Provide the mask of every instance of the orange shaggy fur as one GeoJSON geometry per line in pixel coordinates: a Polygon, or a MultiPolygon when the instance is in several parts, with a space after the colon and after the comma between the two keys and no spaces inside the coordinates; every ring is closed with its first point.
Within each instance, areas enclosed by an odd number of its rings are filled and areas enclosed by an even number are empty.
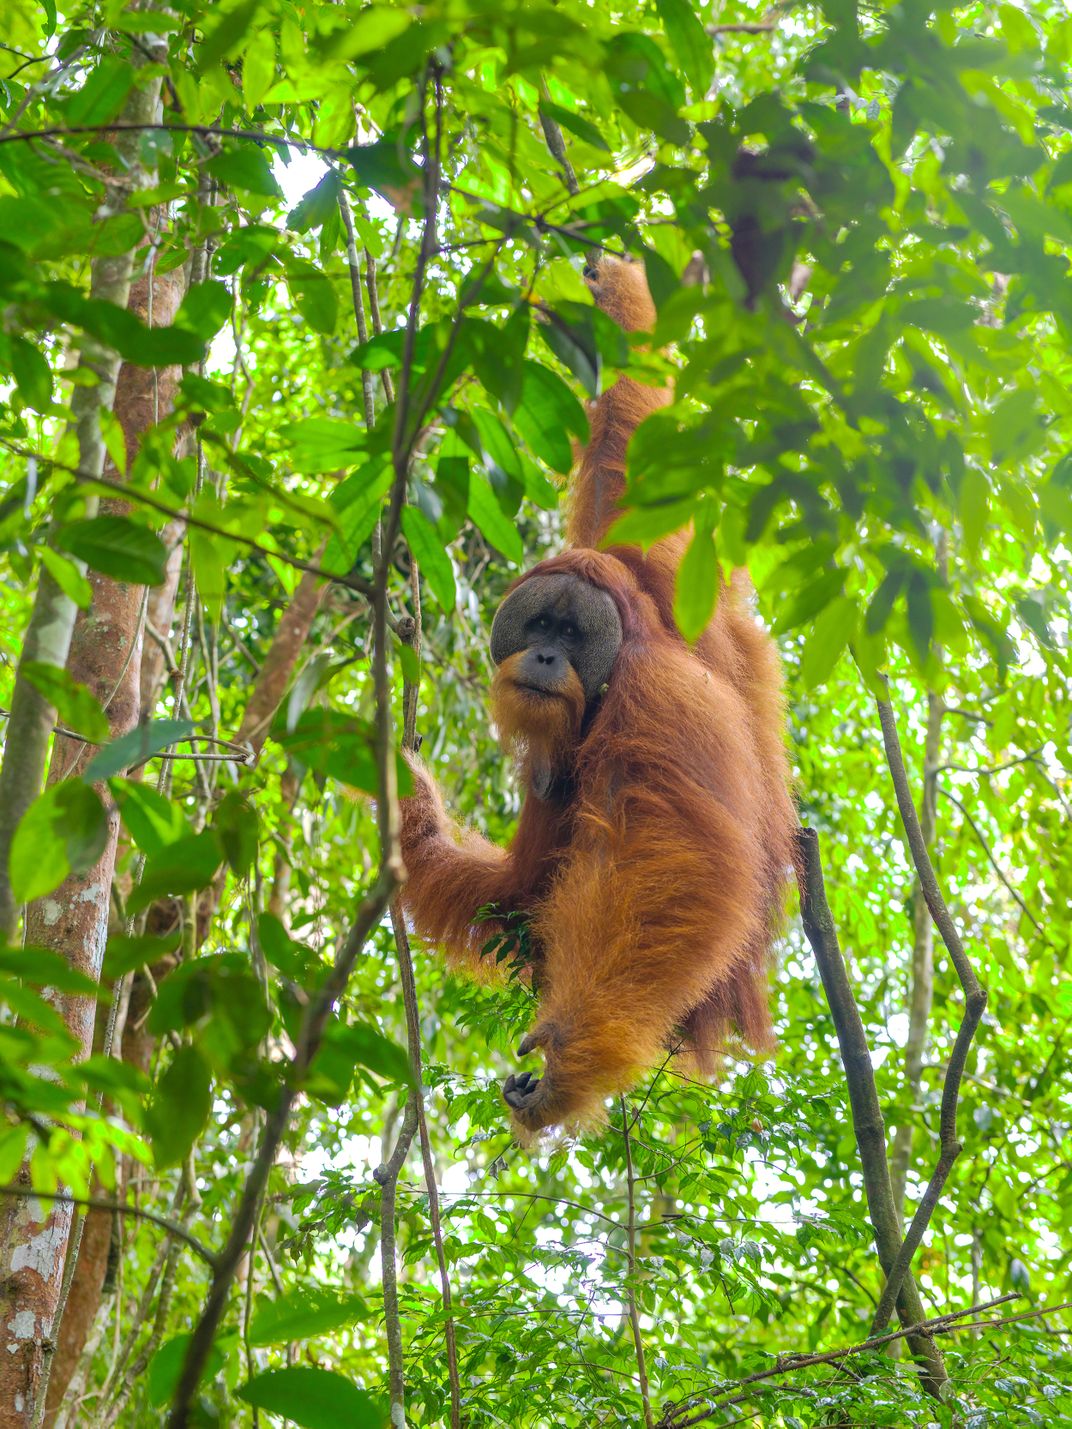
{"type": "MultiPolygon", "coordinates": [[[[539,1105],[514,1119],[523,1136],[552,1124],[581,1125],[598,1117],[605,1097],[626,1090],[673,1047],[684,1049],[701,1069],[710,1069],[731,1028],[760,1052],[771,1045],[767,984],[770,940],[781,916],[795,824],[785,749],[780,667],[775,646],[747,610],[748,579],[739,572],[721,594],[713,620],[694,647],[687,646],[672,621],[673,583],[688,536],[671,536],[645,553],[629,546],[596,551],[623,495],[626,445],[637,423],[668,396],[623,377],[592,406],[591,438],[574,479],[569,526],[572,548],[525,575],[574,572],[612,596],[622,619],[623,643],[603,698],[586,713],[578,686],[551,700],[529,701],[511,680],[510,660],[498,672],[495,689],[497,724],[511,746],[553,758],[566,775],[554,798],[526,797],[515,838],[505,850],[451,824],[432,779],[417,765],[417,793],[403,805],[403,851],[410,877],[403,896],[417,931],[476,972],[496,925],[473,920],[482,906],[529,913],[541,1012],[528,1044],[542,1047],[546,1063],[539,1105]]],[[[629,331],[651,328],[655,315],[641,267],[604,259],[592,283],[597,301],[629,331]]]]}

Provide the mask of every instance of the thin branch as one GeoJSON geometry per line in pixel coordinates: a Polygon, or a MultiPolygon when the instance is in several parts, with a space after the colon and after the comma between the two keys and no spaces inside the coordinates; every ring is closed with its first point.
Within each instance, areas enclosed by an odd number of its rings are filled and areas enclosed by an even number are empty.
{"type": "Polygon", "coordinates": [[[347,150],[317,144],[300,136],[282,136],[270,134],[263,131],[221,126],[173,122],[140,123],[113,121],[107,123],[52,127],[34,130],[15,131],[0,136],[0,144],[22,141],[61,139],[67,137],[81,135],[98,135],[105,133],[161,131],[192,134],[204,137],[236,138],[265,144],[282,149],[295,148],[335,160],[347,158],[347,150]]]}
{"type": "MultiPolygon", "coordinates": [[[[999,1297],[930,1319],[910,1328],[870,1337],[863,1342],[829,1351],[778,1356],[778,1362],[770,1368],[755,1373],[704,1396],[707,1400],[721,1399],[722,1403],[717,1405],[709,1403],[700,1413],[687,1419],[678,1417],[696,1406],[699,1396],[692,1396],[691,1401],[669,1408],[657,1429],[684,1429],[709,1419],[717,1412],[750,1396],[738,1394],[742,1387],[761,1383],[774,1377],[819,1365],[837,1363],[860,1354],[870,1352],[914,1335],[930,1338],[940,1334],[952,1333],[970,1327],[957,1322],[1021,1297],[1019,1292],[1009,1292],[999,1297]],[[723,1398],[732,1394],[732,1399],[723,1398]]],[[[973,1323],[996,1328],[1027,1315],[973,1323]]],[[[1035,1311],[1027,1314],[1053,1313],[1051,1311],[1035,1311]]],[[[1058,1305],[1055,1310],[1067,1307],[1058,1305]]]]}
{"type": "Polygon", "coordinates": [[[1031,912],[1023,899],[1000,866],[977,822],[960,799],[943,787],[939,786],[938,792],[958,809],[971,828],[979,844],[1000,881],[1020,908],[1024,915],[1040,935],[1045,935],[1045,930],[1031,912]]]}
{"type": "Polygon", "coordinates": [[[622,1118],[622,1129],[627,1178],[627,1259],[626,1292],[627,1306],[633,1341],[646,1429],[654,1429],[644,1348],[636,1298],[636,1223],[635,1182],[630,1133],[630,1124],[625,1100],[622,1096],[619,1101],[622,1118]]]}
{"type": "Polygon", "coordinates": [[[552,101],[545,78],[541,76],[540,85],[540,103],[538,111],[540,121],[548,149],[562,170],[565,184],[571,196],[578,196],[579,186],[575,172],[570,162],[561,128],[546,110],[543,105],[552,101]]]}
{"type": "Polygon", "coordinates": [[[935,772],[940,773],[947,771],[966,773],[982,778],[992,777],[1011,768],[1028,763],[1038,763],[1045,746],[1041,745],[1027,753],[994,766],[972,766],[955,763],[941,764],[935,772]]]}
{"type": "MultiPolygon", "coordinates": [[[[900,1225],[894,1200],[886,1151],[885,1130],[866,1034],[851,987],[826,894],[817,834],[814,829],[800,828],[797,835],[800,870],[801,921],[815,958],[831,1010],[848,1087],[854,1132],[859,1150],[866,1197],[880,1263],[889,1280],[901,1244],[900,1225]]],[[[924,1385],[937,1398],[948,1377],[941,1355],[931,1340],[912,1329],[925,1318],[917,1286],[910,1273],[903,1274],[895,1300],[902,1325],[910,1331],[909,1348],[924,1361],[924,1385]]]]}
{"type": "Polygon", "coordinates": [[[272,557],[291,567],[346,587],[368,597],[372,594],[372,583],[352,573],[342,575],[328,571],[316,564],[290,555],[283,551],[263,545],[254,538],[220,527],[184,511],[173,508],[150,493],[127,486],[122,483],[74,467],[1,438],[0,444],[18,456],[62,471],[79,481],[118,493],[126,500],[137,502],[186,525],[234,542],[266,557],[272,557]]]}
{"type": "MultiPolygon", "coordinates": [[[[426,73],[421,96],[422,122],[428,77],[434,82],[435,126],[433,143],[424,129],[424,227],[413,281],[398,389],[392,447],[397,479],[382,543],[381,561],[386,568],[398,533],[402,506],[406,495],[408,470],[423,415],[420,409],[412,425],[413,435],[407,439],[412,387],[412,366],[416,332],[427,266],[435,246],[441,172],[443,124],[443,96],[440,71],[434,64],[426,73]]],[[[438,1189],[423,1096],[420,1013],[411,950],[400,898],[394,897],[390,909],[402,987],[409,1057],[413,1084],[411,1099],[419,1138],[431,1229],[443,1299],[444,1333],[449,1384],[451,1429],[461,1429],[461,1394],[451,1287],[443,1240],[438,1189]]],[[[405,720],[403,743],[407,749],[415,748],[416,690],[406,680],[403,693],[405,720]]],[[[418,653],[421,635],[419,591],[415,591],[414,617],[405,637],[418,653]]],[[[398,822],[388,830],[401,867],[398,822]]]]}
{"type": "MultiPolygon", "coordinates": [[[[359,257],[357,248],[356,235],[350,203],[344,187],[339,185],[338,204],[346,236],[347,257],[353,307],[359,343],[363,345],[368,341],[369,334],[365,315],[359,257]]],[[[366,431],[371,434],[375,424],[375,381],[373,373],[363,364],[361,374],[366,431]]]]}
{"type": "Polygon", "coordinates": [[[405,1389],[404,1352],[398,1294],[395,1217],[399,1176],[417,1130],[416,1096],[411,1092],[405,1104],[402,1124],[390,1157],[372,1174],[381,1188],[380,1203],[380,1255],[389,1371],[390,1423],[405,1424],[405,1389]]]}
{"type": "Polygon", "coordinates": [[[723,34],[738,33],[755,35],[773,32],[777,27],[775,22],[769,21],[762,22],[744,22],[709,25],[705,27],[707,33],[715,38],[723,34]]]}
{"type": "Polygon", "coordinates": [[[64,1192],[50,1192],[14,1185],[0,1186],[0,1196],[29,1200],[42,1200],[82,1208],[126,1216],[151,1223],[162,1229],[170,1236],[185,1243],[207,1264],[211,1266],[215,1264],[216,1257],[200,1240],[189,1232],[180,1224],[161,1214],[130,1204],[97,1197],[80,1197],[64,1192]]]}
{"type": "Polygon", "coordinates": [[[939,1123],[940,1148],[938,1162],[892,1267],[872,1323],[872,1333],[880,1333],[888,1323],[899,1289],[939,1201],[947,1176],[962,1148],[957,1136],[957,1114],[960,1086],[971,1044],[986,1006],[987,993],[978,980],[941,893],[912,798],[893,711],[888,698],[877,701],[886,757],[910,853],[927,906],[951,959],[965,995],[965,1009],[944,1078],[939,1123]]]}

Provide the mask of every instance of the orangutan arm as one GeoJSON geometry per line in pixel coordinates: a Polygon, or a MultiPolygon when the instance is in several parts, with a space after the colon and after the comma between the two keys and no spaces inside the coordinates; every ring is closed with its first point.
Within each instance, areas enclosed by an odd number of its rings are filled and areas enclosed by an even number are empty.
{"type": "Polygon", "coordinates": [[[448,816],[434,780],[417,760],[410,760],[416,792],[401,802],[401,844],[408,877],[402,893],[403,904],[419,936],[444,948],[449,957],[480,969],[483,948],[504,928],[500,919],[477,920],[480,910],[492,904],[505,912],[516,906],[518,889],[514,863],[508,852],[469,830],[458,830],[448,816]]]}
{"type": "MultiPolygon", "coordinates": [[[[626,451],[635,428],[651,413],[671,401],[670,389],[646,385],[624,376],[603,392],[588,408],[590,436],[569,485],[567,537],[571,546],[596,547],[618,514],[625,483],[626,451]]],[[[627,332],[644,331],[653,328],[657,314],[649,292],[643,264],[605,256],[584,272],[596,304],[627,332]]]]}

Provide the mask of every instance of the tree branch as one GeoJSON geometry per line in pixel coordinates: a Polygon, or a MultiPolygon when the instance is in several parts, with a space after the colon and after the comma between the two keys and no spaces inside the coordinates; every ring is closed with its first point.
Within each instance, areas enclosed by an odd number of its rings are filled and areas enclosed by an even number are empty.
{"type": "Polygon", "coordinates": [[[888,1323],[895,1301],[915,1253],[937,1205],[948,1173],[962,1149],[957,1136],[957,1114],[960,1086],[970,1047],[987,1002],[987,993],[978,980],[941,894],[912,799],[892,707],[887,698],[877,702],[886,756],[910,853],[926,903],[955,969],[965,995],[965,1009],[944,1078],[939,1124],[940,1146],[938,1162],[892,1266],[887,1271],[887,1281],[872,1323],[872,1333],[880,1333],[888,1323]]]}
{"type": "MultiPolygon", "coordinates": [[[[800,869],[801,921],[816,960],[834,1022],[847,1081],[854,1130],[860,1154],[866,1197],[880,1263],[888,1278],[896,1262],[901,1239],[899,1221],[893,1197],[886,1152],[884,1123],[866,1036],[849,980],[825,889],[817,834],[814,829],[800,828],[797,835],[800,869]]],[[[912,1330],[925,1319],[918,1291],[912,1276],[903,1274],[895,1300],[902,1325],[909,1331],[908,1340],[913,1353],[923,1361],[924,1386],[937,1397],[948,1376],[940,1353],[929,1338],[912,1330]]]]}
{"type": "Polygon", "coordinates": [[[185,1243],[209,1266],[215,1265],[215,1255],[196,1237],[189,1232],[180,1224],[163,1215],[131,1204],[98,1197],[80,1197],[64,1192],[51,1192],[11,1184],[0,1187],[0,1196],[31,1200],[40,1200],[125,1216],[155,1224],[170,1236],[185,1243]]]}
{"type": "Polygon", "coordinates": [[[622,1129],[627,1178],[627,1263],[626,1286],[627,1306],[633,1341],[646,1429],[653,1429],[654,1423],[651,1406],[644,1348],[636,1299],[636,1227],[635,1180],[630,1133],[631,1127],[624,1096],[618,1101],[622,1118],[622,1129]]]}
{"type": "MultiPolygon", "coordinates": [[[[699,1413],[687,1419],[678,1417],[696,1407],[697,1397],[668,1410],[656,1429],[685,1429],[709,1419],[716,1413],[751,1396],[739,1393],[741,1387],[760,1383],[774,1377],[819,1365],[837,1363],[860,1354],[876,1350],[913,1335],[931,1337],[974,1327],[955,1323],[968,1317],[1020,1298],[1020,1292],[1009,1292],[991,1300],[974,1304],[966,1308],[924,1321],[914,1327],[871,1337],[857,1344],[830,1351],[779,1356],[777,1365],[765,1370],[759,1371],[719,1390],[712,1391],[708,1399],[721,1398],[722,1404],[709,1404],[699,1413]],[[722,1397],[731,1394],[734,1398],[726,1399],[722,1397]]],[[[1021,1315],[989,1321],[972,1322],[988,1328],[998,1328],[1006,1324],[1062,1309],[1068,1305],[1060,1305],[1048,1310],[1031,1311],[1021,1315]]]]}
{"type": "Polygon", "coordinates": [[[998,863],[987,841],[973,816],[969,812],[961,800],[940,785],[937,792],[958,808],[973,832],[986,857],[1000,881],[1020,908],[1024,915],[1040,935],[1045,935],[1045,930],[1029,909],[1027,905],[1010,881],[998,863]]]}

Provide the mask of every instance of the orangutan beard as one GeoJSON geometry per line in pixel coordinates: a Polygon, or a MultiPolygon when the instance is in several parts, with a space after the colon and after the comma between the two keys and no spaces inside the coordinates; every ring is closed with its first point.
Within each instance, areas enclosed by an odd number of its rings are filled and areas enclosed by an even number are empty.
{"type": "Polygon", "coordinates": [[[517,670],[523,651],[507,658],[496,671],[491,688],[492,717],[504,748],[520,763],[528,784],[539,797],[546,798],[554,780],[566,771],[579,740],[586,704],[583,688],[575,671],[570,667],[560,688],[543,692],[517,681],[517,670]]]}

